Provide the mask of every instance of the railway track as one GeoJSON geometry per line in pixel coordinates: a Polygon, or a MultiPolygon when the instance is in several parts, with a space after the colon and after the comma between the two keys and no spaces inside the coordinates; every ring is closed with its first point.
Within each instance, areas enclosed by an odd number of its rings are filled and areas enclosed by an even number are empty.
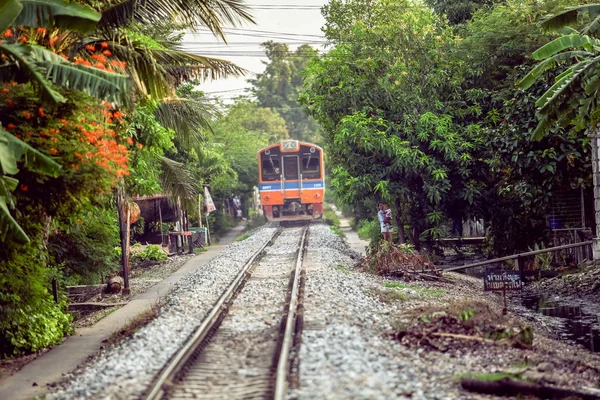
{"type": "Polygon", "coordinates": [[[253,255],[216,303],[209,314],[151,384],[145,395],[144,399],[242,399],[283,399],[287,391],[292,351],[294,347],[296,320],[301,284],[302,261],[308,241],[308,225],[301,228],[279,229],[268,243],[253,255]]]}

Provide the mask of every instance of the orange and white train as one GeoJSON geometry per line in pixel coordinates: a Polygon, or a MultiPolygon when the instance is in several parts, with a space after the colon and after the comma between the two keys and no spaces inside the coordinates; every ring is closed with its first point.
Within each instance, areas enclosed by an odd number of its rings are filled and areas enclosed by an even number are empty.
{"type": "Polygon", "coordinates": [[[318,219],[322,217],[323,209],[323,201],[325,188],[323,151],[320,147],[313,144],[294,140],[287,140],[280,143],[274,144],[260,150],[258,154],[259,172],[259,189],[264,215],[268,221],[289,221],[318,219]]]}

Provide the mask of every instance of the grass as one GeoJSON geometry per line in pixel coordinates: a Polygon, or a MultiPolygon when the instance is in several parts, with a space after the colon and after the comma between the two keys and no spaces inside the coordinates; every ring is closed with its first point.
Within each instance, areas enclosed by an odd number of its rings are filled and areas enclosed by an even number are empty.
{"type": "Polygon", "coordinates": [[[399,301],[402,302],[409,300],[409,296],[399,291],[393,290],[385,290],[375,289],[369,292],[380,299],[379,300],[385,303],[390,303],[399,301]]]}
{"type": "Polygon", "coordinates": [[[338,270],[344,273],[348,274],[351,272],[345,268],[341,265],[338,264],[338,265],[333,266],[338,270]]]}
{"type": "Polygon", "coordinates": [[[204,248],[194,248],[194,253],[196,254],[203,253],[208,251],[208,249],[204,248]]]}
{"type": "Polygon", "coordinates": [[[469,373],[459,374],[454,377],[458,380],[465,378],[486,381],[495,381],[507,378],[514,379],[521,379],[522,374],[517,373],[499,372],[497,373],[469,373]]]}
{"type": "Polygon", "coordinates": [[[334,233],[342,238],[345,238],[345,233],[341,230],[340,226],[341,222],[335,211],[328,205],[324,205],[324,209],[323,218],[325,222],[329,224],[331,229],[334,233]]]}
{"type": "Polygon", "coordinates": [[[447,294],[447,290],[443,289],[432,289],[426,288],[416,285],[409,285],[403,282],[399,282],[393,281],[395,282],[385,282],[384,286],[388,288],[407,289],[411,289],[417,292],[417,294],[428,297],[441,297],[447,294]]]}
{"type": "Polygon", "coordinates": [[[148,324],[157,317],[160,309],[160,304],[156,303],[148,310],[134,318],[133,320],[122,329],[114,333],[106,340],[106,344],[111,345],[116,344],[120,342],[126,338],[130,338],[141,328],[148,324]]]}
{"type": "Polygon", "coordinates": [[[239,236],[235,239],[236,242],[240,242],[248,238],[253,235],[249,232],[247,232],[239,236]]]}

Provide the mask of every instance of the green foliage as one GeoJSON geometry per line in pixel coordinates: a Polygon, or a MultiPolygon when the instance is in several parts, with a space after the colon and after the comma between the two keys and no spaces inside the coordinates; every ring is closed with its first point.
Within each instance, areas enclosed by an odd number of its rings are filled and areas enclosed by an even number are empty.
{"type": "Polygon", "coordinates": [[[447,294],[447,290],[441,289],[433,289],[425,288],[421,286],[408,284],[401,282],[395,281],[391,282],[387,281],[389,282],[384,282],[384,286],[387,288],[404,289],[410,289],[414,291],[419,295],[427,297],[441,297],[447,294]]]}
{"type": "Polygon", "coordinates": [[[238,242],[239,242],[243,241],[253,235],[249,232],[247,232],[243,234],[237,237],[236,237],[235,241],[238,242]]]}
{"type": "Polygon", "coordinates": [[[136,262],[140,262],[148,260],[154,261],[158,261],[167,260],[168,256],[162,249],[160,246],[151,244],[146,246],[142,252],[136,253],[132,256],[132,261],[136,262]]]}
{"type": "Polygon", "coordinates": [[[111,207],[99,207],[86,211],[78,218],[74,216],[71,222],[55,228],[49,239],[48,247],[51,259],[62,266],[61,271],[67,276],[77,278],[79,284],[89,283],[94,284],[99,282],[99,275],[107,275],[118,270],[119,260],[115,255],[114,249],[120,241],[116,210],[111,207]]]}
{"type": "Polygon", "coordinates": [[[70,315],[66,313],[66,305],[63,300],[60,305],[55,305],[49,292],[50,282],[48,275],[49,270],[39,264],[39,250],[41,243],[35,239],[30,244],[23,246],[12,246],[11,249],[4,247],[0,248],[0,356],[9,356],[33,352],[57,343],[67,334],[71,333],[70,320],[70,315]]]}
{"type": "MultiPolygon", "coordinates": [[[[328,30],[343,35],[343,43],[338,44],[325,55],[311,62],[307,70],[302,102],[323,126],[329,166],[332,170],[332,185],[341,201],[348,204],[361,203],[364,198],[394,202],[397,217],[406,209],[417,239],[429,225],[427,214],[440,208],[455,208],[458,199],[473,197],[472,183],[469,177],[477,166],[472,153],[481,146],[481,132],[476,125],[459,126],[453,116],[455,99],[446,95],[457,91],[461,82],[463,62],[451,56],[456,46],[456,36],[428,8],[397,0],[390,2],[374,1],[369,9],[368,24],[361,21],[362,10],[350,9],[359,15],[351,26],[343,26],[349,23],[337,8],[341,2],[334,2],[326,16],[328,30]]],[[[477,110],[466,110],[465,115],[476,116],[477,110]]]]}
{"type": "Polygon", "coordinates": [[[285,121],[290,138],[315,143],[320,143],[320,130],[318,124],[301,109],[298,101],[303,81],[302,74],[311,58],[317,56],[318,51],[307,44],[299,46],[295,51],[290,51],[288,45],[271,41],[262,44],[269,60],[266,64],[266,69],[264,73],[258,74],[256,79],[250,81],[253,85],[253,91],[261,107],[271,108],[282,116],[285,121]]]}
{"type": "Polygon", "coordinates": [[[470,321],[473,318],[474,314],[474,310],[470,308],[469,309],[463,310],[458,313],[458,316],[461,321],[466,322],[470,321]]]}
{"type": "Polygon", "coordinates": [[[457,25],[462,24],[470,19],[477,10],[482,9],[487,9],[494,4],[495,0],[425,0],[426,4],[430,6],[439,14],[446,17],[451,25],[457,25]]]}
{"type": "Polygon", "coordinates": [[[358,229],[357,231],[359,238],[370,241],[370,243],[376,243],[380,240],[381,236],[380,228],[380,224],[378,220],[372,219],[374,220],[361,220],[358,225],[358,229]]]}

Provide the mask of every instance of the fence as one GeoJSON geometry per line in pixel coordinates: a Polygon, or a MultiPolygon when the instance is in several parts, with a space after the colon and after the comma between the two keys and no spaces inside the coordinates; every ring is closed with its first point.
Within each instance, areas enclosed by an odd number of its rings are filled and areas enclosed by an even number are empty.
{"type": "Polygon", "coordinates": [[[517,254],[460,266],[445,269],[445,271],[458,271],[480,267],[492,264],[501,263],[514,260],[514,269],[519,271],[521,275],[521,280],[524,281],[526,276],[541,271],[547,271],[552,270],[552,253],[559,253],[564,263],[563,265],[568,265],[572,263],[576,265],[583,261],[592,259],[592,247],[593,241],[585,241],[583,242],[560,246],[517,254]],[[548,253],[549,257],[535,257],[548,253]]]}

